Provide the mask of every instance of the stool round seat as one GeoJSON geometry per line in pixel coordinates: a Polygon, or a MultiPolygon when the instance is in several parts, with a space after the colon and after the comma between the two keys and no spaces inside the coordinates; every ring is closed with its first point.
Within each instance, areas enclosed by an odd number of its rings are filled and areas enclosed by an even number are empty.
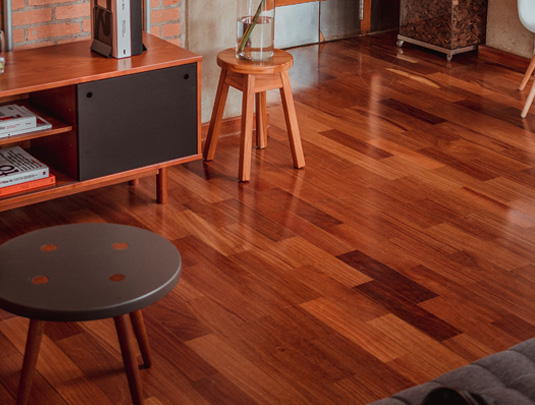
{"type": "Polygon", "coordinates": [[[278,49],[274,49],[274,53],[271,59],[264,61],[257,61],[245,60],[237,58],[233,47],[220,52],[217,56],[217,63],[220,68],[237,73],[244,74],[266,74],[279,73],[290,69],[293,65],[293,56],[288,52],[278,49]]]}
{"type": "Polygon", "coordinates": [[[15,238],[0,246],[0,309],[29,318],[52,321],[81,321],[108,318],[132,312],[149,305],[166,295],[179,280],[181,268],[181,257],[174,245],[160,235],[138,228],[116,224],[87,223],[58,226],[42,229],[15,238]]]}

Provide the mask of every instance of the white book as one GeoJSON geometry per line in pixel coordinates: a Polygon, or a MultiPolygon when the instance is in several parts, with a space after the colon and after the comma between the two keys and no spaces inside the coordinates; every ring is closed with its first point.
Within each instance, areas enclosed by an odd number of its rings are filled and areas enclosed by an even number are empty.
{"type": "Polygon", "coordinates": [[[49,168],[45,165],[36,159],[19,146],[8,148],[0,150],[0,188],[22,183],[33,180],[44,178],[49,176],[49,168]]]}
{"type": "Polygon", "coordinates": [[[130,14],[130,0],[111,0],[112,5],[113,27],[113,40],[114,44],[112,54],[116,58],[123,58],[132,56],[131,49],[131,37],[130,14]]]}
{"type": "Polygon", "coordinates": [[[36,117],[32,115],[24,115],[17,109],[17,105],[12,104],[10,105],[6,105],[0,106],[0,137],[9,136],[10,132],[15,130],[30,129],[36,127],[37,124],[36,117]]]}
{"type": "Polygon", "coordinates": [[[52,128],[52,124],[36,114],[35,114],[23,106],[15,106],[24,116],[34,116],[36,119],[36,126],[33,128],[16,130],[9,132],[8,136],[18,135],[51,129],[52,128]]]}

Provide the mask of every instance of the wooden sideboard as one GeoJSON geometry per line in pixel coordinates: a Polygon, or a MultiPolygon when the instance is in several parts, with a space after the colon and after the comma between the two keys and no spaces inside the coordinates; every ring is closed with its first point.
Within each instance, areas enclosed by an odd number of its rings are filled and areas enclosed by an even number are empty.
{"type": "Polygon", "coordinates": [[[0,147],[21,146],[48,166],[56,178],[56,185],[0,198],[0,211],[14,208],[150,175],[157,175],[157,202],[164,203],[167,199],[167,167],[201,158],[200,87],[202,57],[150,34],[144,34],[144,41],[147,51],[140,55],[123,59],[105,58],[90,51],[90,41],[81,41],[53,46],[7,53],[6,72],[0,76],[0,104],[22,104],[52,123],[52,129],[0,139],[0,147]]]}

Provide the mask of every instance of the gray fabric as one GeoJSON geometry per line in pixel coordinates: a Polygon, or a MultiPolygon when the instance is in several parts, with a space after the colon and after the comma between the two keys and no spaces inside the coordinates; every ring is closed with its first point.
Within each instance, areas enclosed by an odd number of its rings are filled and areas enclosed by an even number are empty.
{"type": "Polygon", "coordinates": [[[431,381],[405,390],[397,393],[388,398],[373,402],[372,405],[420,405],[427,394],[434,388],[441,386],[445,386],[463,390],[478,394],[498,405],[535,405],[535,338],[518,344],[505,351],[493,354],[478,360],[466,366],[454,370],[442,375],[431,381]]]}

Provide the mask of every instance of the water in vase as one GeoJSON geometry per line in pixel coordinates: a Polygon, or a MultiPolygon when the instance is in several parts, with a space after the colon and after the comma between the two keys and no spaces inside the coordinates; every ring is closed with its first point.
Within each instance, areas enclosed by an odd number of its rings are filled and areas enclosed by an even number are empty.
{"type": "Polygon", "coordinates": [[[262,61],[271,59],[273,55],[274,45],[274,17],[260,16],[255,24],[251,25],[253,18],[252,16],[245,16],[238,19],[237,34],[237,39],[236,54],[241,59],[256,61],[262,61]]]}

